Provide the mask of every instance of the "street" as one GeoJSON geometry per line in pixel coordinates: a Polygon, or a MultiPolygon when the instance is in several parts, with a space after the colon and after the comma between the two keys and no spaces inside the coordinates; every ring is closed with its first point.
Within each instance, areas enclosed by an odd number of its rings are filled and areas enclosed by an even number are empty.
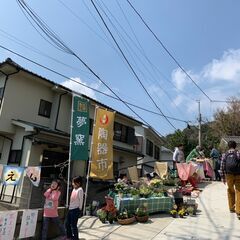
{"type": "Polygon", "coordinates": [[[163,214],[151,215],[149,222],[145,224],[139,223],[135,223],[131,225],[122,226],[116,223],[111,225],[109,224],[103,224],[95,217],[85,216],[79,220],[80,235],[79,236],[81,240],[95,240],[99,239],[118,240],[128,239],[129,240],[136,240],[140,239],[149,240],[159,240],[157,239],[165,240],[177,239],[212,240],[225,240],[240,239],[240,222],[234,213],[230,213],[228,209],[227,201],[226,186],[220,182],[210,182],[204,189],[197,200],[199,207],[198,206],[199,211],[196,217],[187,216],[185,219],[179,218],[174,219],[168,214],[163,214]]]}

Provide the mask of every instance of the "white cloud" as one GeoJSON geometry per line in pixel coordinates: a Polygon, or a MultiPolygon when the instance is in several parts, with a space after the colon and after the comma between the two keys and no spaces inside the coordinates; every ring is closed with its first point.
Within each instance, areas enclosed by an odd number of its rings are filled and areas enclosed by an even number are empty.
{"type": "Polygon", "coordinates": [[[182,105],[180,104],[184,101],[184,97],[182,95],[178,95],[174,100],[172,105],[174,105],[178,107],[180,105],[182,105]]]}
{"type": "Polygon", "coordinates": [[[77,78],[72,78],[75,81],[73,81],[69,80],[66,80],[60,84],[66,87],[75,91],[76,92],[80,92],[78,93],[83,94],[90,97],[90,98],[97,99],[95,91],[82,85],[80,85],[83,84],[85,85],[95,89],[99,89],[101,85],[100,81],[95,83],[89,84],[83,81],[79,78],[75,77],[77,78]]]}
{"type": "Polygon", "coordinates": [[[210,79],[214,81],[217,80],[233,81],[238,81],[240,76],[240,49],[235,50],[231,49],[229,50],[224,52],[223,56],[219,59],[213,59],[211,63],[207,64],[203,69],[203,70],[202,74],[204,78],[210,79]]]}
{"type": "Polygon", "coordinates": [[[178,90],[183,90],[184,87],[187,82],[187,78],[185,74],[185,72],[184,74],[180,68],[176,68],[178,69],[174,69],[172,72],[172,80],[174,84],[178,90]]]}
{"type": "Polygon", "coordinates": [[[153,84],[149,86],[148,87],[147,89],[150,94],[155,94],[159,96],[159,97],[163,96],[163,89],[162,89],[158,86],[154,84],[153,84]]]}

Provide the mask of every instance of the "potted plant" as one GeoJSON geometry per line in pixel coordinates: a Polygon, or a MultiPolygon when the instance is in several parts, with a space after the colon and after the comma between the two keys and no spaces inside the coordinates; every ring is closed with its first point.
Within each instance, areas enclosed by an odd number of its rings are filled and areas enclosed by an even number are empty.
{"type": "Polygon", "coordinates": [[[145,186],[141,186],[139,190],[140,190],[140,193],[139,193],[141,197],[148,198],[151,194],[152,193],[151,189],[145,186]]]}
{"type": "Polygon", "coordinates": [[[135,215],[138,222],[147,222],[149,218],[148,212],[146,207],[142,206],[142,207],[137,208],[135,212],[135,215]]]}
{"type": "Polygon", "coordinates": [[[118,223],[122,225],[127,225],[132,223],[136,221],[134,220],[136,220],[134,215],[128,212],[127,209],[124,209],[120,212],[119,213],[117,217],[118,223]]]}
{"type": "Polygon", "coordinates": [[[123,193],[126,192],[127,186],[128,185],[123,182],[119,182],[114,184],[115,190],[119,195],[120,199],[121,198],[123,197],[123,193]]]}
{"type": "Polygon", "coordinates": [[[100,210],[97,210],[97,215],[99,219],[102,223],[105,223],[107,219],[107,211],[106,211],[102,209],[98,209],[100,210]]]}
{"type": "Polygon", "coordinates": [[[150,182],[150,186],[154,188],[161,188],[163,185],[163,183],[161,179],[152,179],[150,182]]]}
{"type": "Polygon", "coordinates": [[[174,218],[176,218],[178,213],[176,209],[172,209],[170,212],[171,216],[174,218]]]}
{"type": "Polygon", "coordinates": [[[91,216],[91,205],[87,205],[89,206],[86,206],[86,214],[87,216],[91,216]]]}
{"type": "Polygon", "coordinates": [[[131,187],[130,190],[130,194],[133,196],[131,197],[135,199],[139,198],[139,193],[140,193],[139,189],[135,188],[136,187],[131,187]]]}
{"type": "Polygon", "coordinates": [[[184,218],[184,217],[186,214],[186,212],[184,208],[182,208],[182,209],[178,211],[178,214],[180,218],[184,218]]]}
{"type": "Polygon", "coordinates": [[[110,224],[112,224],[114,221],[116,217],[116,214],[112,212],[108,212],[107,215],[107,219],[110,224]]]}
{"type": "Polygon", "coordinates": [[[196,210],[193,206],[189,206],[189,208],[188,206],[186,210],[190,216],[195,216],[196,214],[196,210]]]}

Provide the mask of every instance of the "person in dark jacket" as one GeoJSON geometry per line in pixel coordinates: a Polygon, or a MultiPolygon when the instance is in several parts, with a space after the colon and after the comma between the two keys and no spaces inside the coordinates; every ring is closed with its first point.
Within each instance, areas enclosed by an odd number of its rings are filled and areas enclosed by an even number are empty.
{"type": "Polygon", "coordinates": [[[221,177],[219,173],[220,167],[220,162],[221,164],[220,158],[220,154],[218,150],[213,146],[211,148],[210,157],[212,158],[214,166],[215,177],[217,181],[221,181],[221,177]]]}
{"type": "Polygon", "coordinates": [[[228,190],[227,188],[228,198],[229,209],[233,214],[235,211],[240,221],[240,152],[236,150],[236,145],[237,145],[235,141],[229,141],[228,144],[229,150],[224,154],[223,154],[220,168],[221,178],[224,184],[228,183],[227,184],[228,190]]]}

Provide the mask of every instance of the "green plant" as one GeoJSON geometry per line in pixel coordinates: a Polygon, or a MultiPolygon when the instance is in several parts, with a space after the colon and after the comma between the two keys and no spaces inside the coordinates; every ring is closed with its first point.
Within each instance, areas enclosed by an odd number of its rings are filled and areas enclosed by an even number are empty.
{"type": "Polygon", "coordinates": [[[107,215],[107,220],[108,220],[110,224],[112,224],[116,217],[116,214],[111,212],[108,212],[107,215]]]}
{"type": "Polygon", "coordinates": [[[139,190],[140,190],[140,193],[139,194],[144,197],[146,198],[150,196],[152,192],[151,189],[145,186],[141,186],[139,190]]]}
{"type": "Polygon", "coordinates": [[[128,212],[127,209],[123,209],[120,213],[119,211],[117,218],[120,219],[127,219],[133,217],[133,214],[128,212]]]}
{"type": "Polygon", "coordinates": [[[86,210],[85,208],[86,211],[87,216],[88,215],[92,214],[91,213],[92,206],[90,205],[86,206],[86,210]]]}
{"type": "Polygon", "coordinates": [[[101,209],[97,210],[97,216],[98,216],[100,221],[103,223],[105,223],[105,222],[107,219],[107,212],[105,210],[101,209]]]}
{"type": "Polygon", "coordinates": [[[158,179],[152,179],[150,182],[150,186],[154,187],[155,188],[159,188],[163,186],[163,184],[162,180],[158,179]]]}
{"type": "Polygon", "coordinates": [[[148,212],[146,207],[142,206],[143,207],[138,207],[135,212],[135,215],[139,217],[148,216],[148,212]]]}
{"type": "Polygon", "coordinates": [[[194,207],[190,206],[189,207],[188,206],[186,210],[188,214],[194,216],[192,215],[196,215],[196,209],[194,207]]]}
{"type": "Polygon", "coordinates": [[[182,209],[178,211],[178,213],[179,217],[183,218],[184,217],[186,213],[184,208],[182,208],[182,209]]]}
{"type": "Polygon", "coordinates": [[[126,193],[128,188],[127,184],[126,184],[122,182],[119,182],[114,184],[115,190],[117,192],[125,193],[124,192],[126,193]]]}
{"type": "Polygon", "coordinates": [[[172,209],[170,212],[170,213],[172,216],[172,217],[176,218],[176,217],[178,213],[176,209],[172,209]]]}
{"type": "Polygon", "coordinates": [[[136,187],[131,187],[130,189],[130,193],[133,195],[139,195],[140,192],[139,189],[135,188],[136,187]]]}

